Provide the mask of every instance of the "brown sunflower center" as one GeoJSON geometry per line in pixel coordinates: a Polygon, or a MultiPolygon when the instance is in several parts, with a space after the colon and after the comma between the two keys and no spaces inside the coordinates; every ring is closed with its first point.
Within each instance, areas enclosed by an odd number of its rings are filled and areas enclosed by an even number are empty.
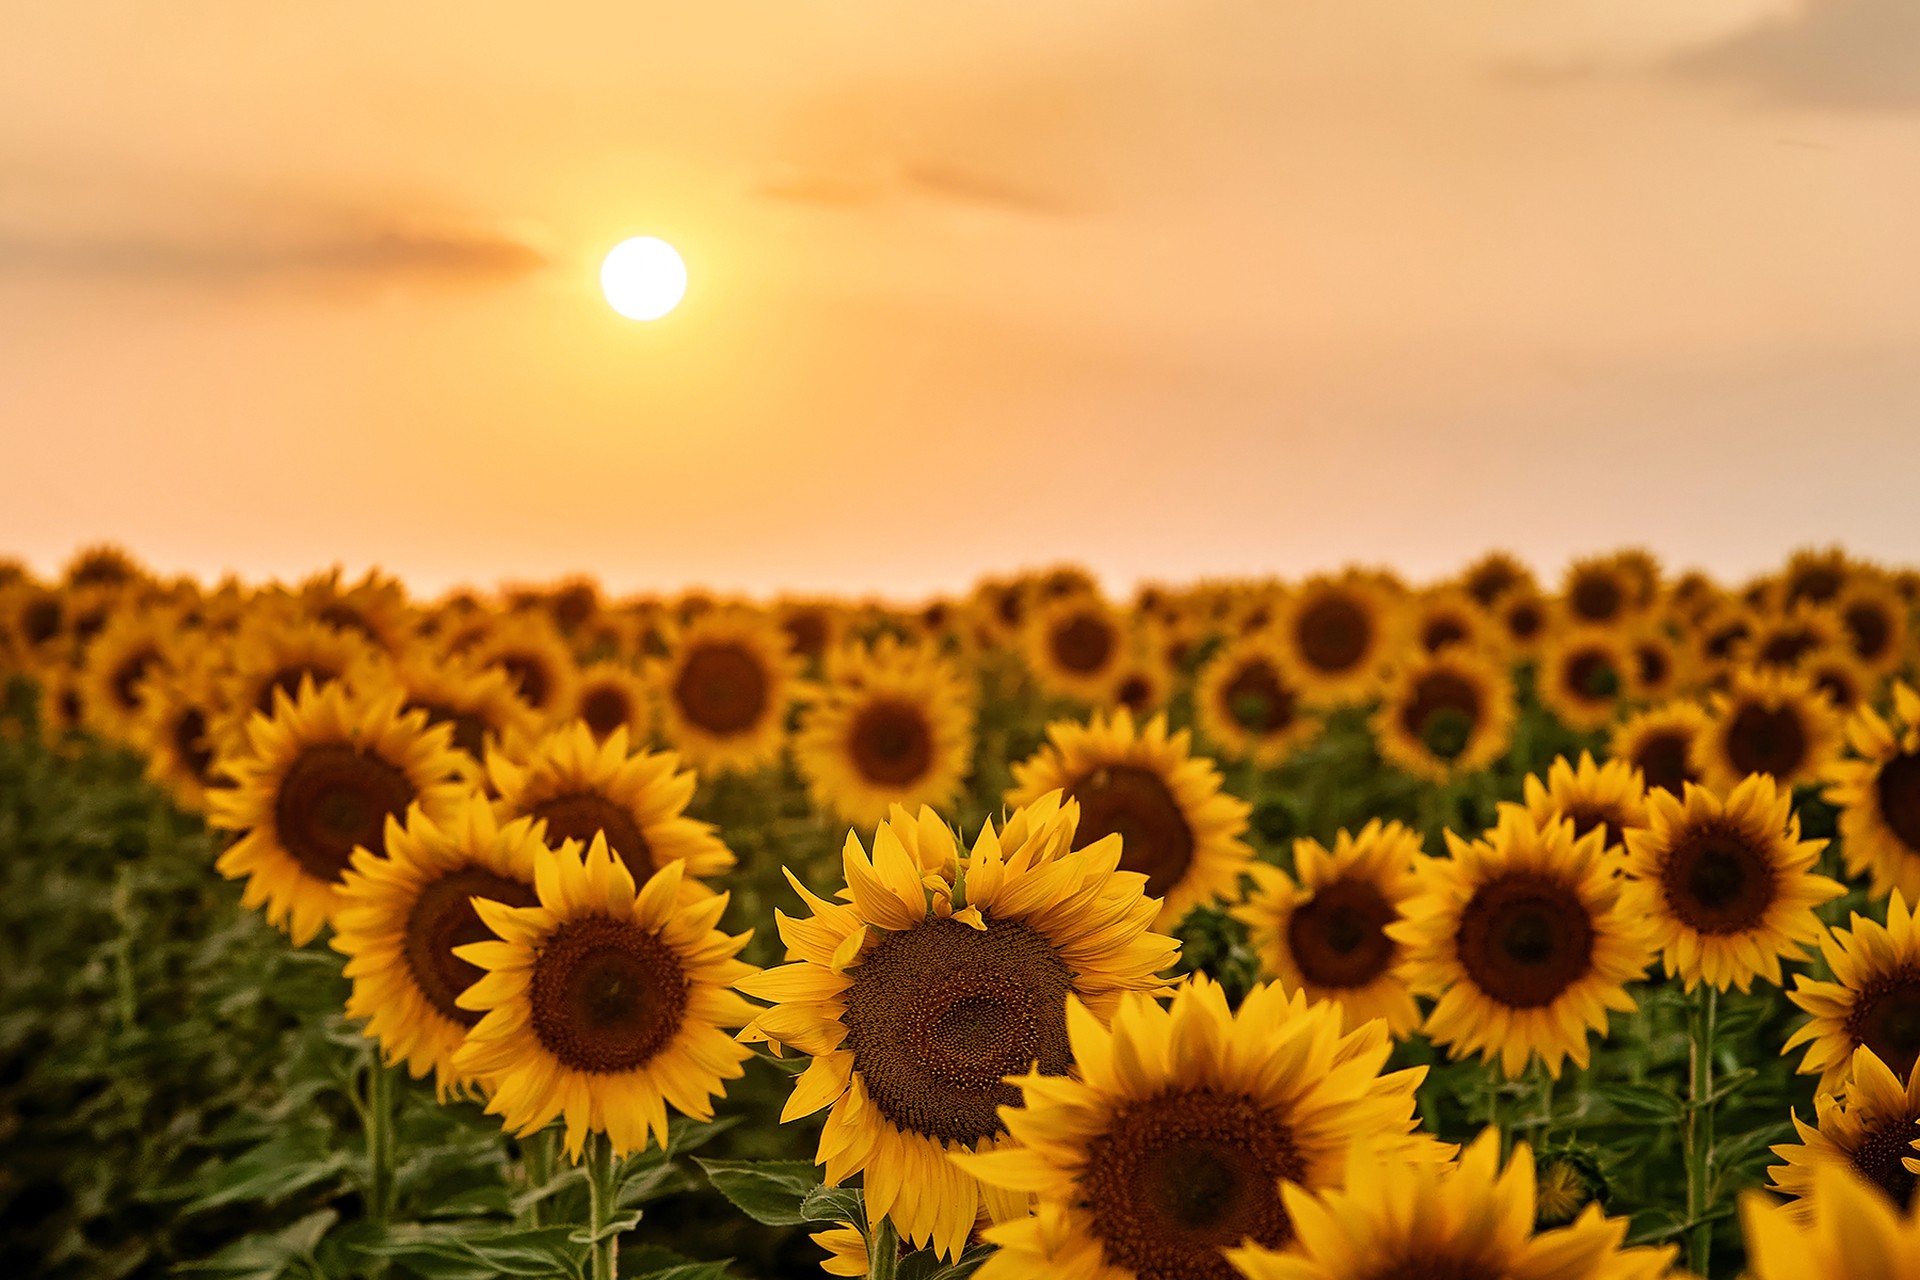
{"type": "Polygon", "coordinates": [[[1607,574],[1590,574],[1579,577],[1569,595],[1568,602],[1573,612],[1586,621],[1598,623],[1609,622],[1620,613],[1625,604],[1625,596],[1612,576],[1607,574]]]}
{"type": "Polygon", "coordinates": [[[681,1026],[689,998],[689,985],[677,954],[655,934],[637,924],[598,916],[564,922],[548,939],[535,960],[528,991],[533,1031],[544,1047],[567,1068],[588,1073],[614,1073],[644,1065],[671,1042],[681,1026]]]}
{"type": "Polygon", "coordinates": [[[644,884],[655,871],[650,847],[635,817],[624,807],[597,792],[579,791],[556,796],[531,806],[530,816],[546,821],[546,843],[556,848],[564,839],[578,840],[585,848],[596,834],[603,834],[610,849],[625,865],[637,884],[644,884]]]}
{"type": "Polygon", "coordinates": [[[115,668],[110,679],[112,694],[117,704],[124,710],[131,711],[137,709],[140,703],[138,692],[138,684],[161,656],[156,646],[143,645],[125,657],[115,668]]]}
{"type": "Polygon", "coordinates": [[[527,886],[482,867],[468,866],[443,875],[422,887],[406,920],[402,953],[420,991],[435,1010],[462,1026],[470,1027],[479,1021],[482,1013],[458,1007],[456,997],[483,975],[482,969],[454,955],[452,948],[495,938],[469,902],[475,896],[518,908],[536,905],[538,896],[527,886]]]}
{"type": "Polygon", "coordinates": [[[870,1099],[896,1128],[972,1148],[982,1139],[1004,1131],[996,1108],[1020,1103],[1020,1091],[1002,1078],[1034,1068],[1051,1075],[1064,1074],[1072,1061],[1065,1021],[1065,1001],[1074,976],[1046,936],[1016,921],[990,921],[983,932],[951,918],[930,920],[909,930],[882,932],[880,941],[852,971],[853,983],[845,993],[847,1042],[870,1099]]]}
{"type": "Polygon", "coordinates": [[[1906,1079],[1920,1059],[1920,968],[1907,967],[1874,978],[1857,993],[1845,1029],[1853,1043],[1866,1045],[1902,1080],[1906,1079]]]}
{"type": "Polygon", "coordinates": [[[1771,710],[1756,703],[1747,703],[1739,708],[1730,721],[1725,736],[1725,747],[1728,758],[1737,772],[1744,774],[1771,774],[1777,779],[1788,779],[1797,774],[1805,760],[1810,746],[1808,734],[1797,709],[1789,705],[1771,710]]]}
{"type": "Polygon", "coordinates": [[[429,726],[446,723],[453,725],[452,746],[479,760],[485,754],[485,739],[492,726],[477,712],[464,711],[446,704],[423,701],[412,701],[407,704],[407,710],[421,710],[425,712],[429,726]]]}
{"type": "Polygon", "coordinates": [[[1429,653],[1437,652],[1450,646],[1462,643],[1469,638],[1469,631],[1460,619],[1452,616],[1439,616],[1428,620],[1423,627],[1420,638],[1421,645],[1429,653]]]}
{"type": "Polygon", "coordinates": [[[1882,766],[1875,780],[1875,794],[1883,821],[1896,838],[1910,851],[1920,854],[1920,753],[1895,755],[1882,766]]]}
{"type": "Polygon", "coordinates": [[[204,712],[198,707],[188,706],[180,710],[172,724],[172,741],[179,759],[200,782],[206,782],[210,778],[214,754],[207,744],[207,722],[204,712]]]}
{"type": "Polygon", "coordinates": [[[1792,668],[1809,652],[1819,645],[1819,637],[1808,628],[1796,627],[1778,631],[1767,639],[1756,656],[1756,665],[1779,668],[1792,668]]]}
{"type": "Polygon", "coordinates": [[[603,739],[631,720],[633,708],[628,692],[615,684],[597,684],[586,690],[580,700],[579,715],[596,738],[603,739]]]}
{"type": "Polygon", "coordinates": [[[1082,809],[1073,847],[1082,849],[1108,835],[1119,834],[1122,844],[1121,869],[1147,875],[1146,895],[1161,898],[1184,878],[1195,853],[1195,835],[1177,799],[1157,772],[1140,766],[1117,764],[1101,766],[1080,777],[1067,790],[1068,797],[1078,801],[1082,809]]]}
{"type": "Polygon", "coordinates": [[[922,710],[909,702],[882,699],[864,706],[854,719],[849,736],[849,754],[864,779],[885,787],[905,787],[924,777],[933,764],[934,746],[931,729],[922,710]]]}
{"type": "Polygon", "coordinates": [[[1887,1117],[1865,1133],[1850,1155],[1851,1164],[1860,1175],[1883,1190],[1895,1205],[1903,1209],[1914,1203],[1915,1192],[1920,1180],[1904,1166],[1904,1160],[1920,1158],[1920,1149],[1913,1145],[1920,1132],[1913,1115],[1903,1111],[1887,1117]]]}
{"type": "Polygon", "coordinates": [[[1657,690],[1664,687],[1672,670],[1671,660],[1664,646],[1656,643],[1644,642],[1635,646],[1634,655],[1639,683],[1646,690],[1657,690]]]}
{"type": "Polygon", "coordinates": [[[1603,651],[1592,649],[1582,649],[1570,655],[1563,668],[1564,688],[1577,700],[1594,702],[1611,700],[1621,689],[1620,673],[1609,655],[1603,651]]]}
{"type": "Polygon", "coordinates": [[[506,672],[514,682],[520,697],[536,710],[546,710],[553,696],[557,681],[547,656],[532,650],[511,650],[500,654],[493,663],[506,672]]]}
{"type": "Polygon", "coordinates": [[[292,763],[281,783],[274,801],[274,826],[280,844],[310,878],[336,884],[343,876],[356,846],[382,853],[385,819],[401,816],[417,794],[404,771],[382,758],[339,742],[306,746],[292,763]]]}
{"type": "Polygon", "coordinates": [[[1347,989],[1365,987],[1386,971],[1395,956],[1395,946],[1383,929],[1397,917],[1394,909],[1374,883],[1361,879],[1345,878],[1321,886],[1310,900],[1296,908],[1288,921],[1288,950],[1307,982],[1326,988],[1347,989]]]}
{"type": "Polygon", "coordinates": [[[1154,685],[1144,675],[1132,674],[1121,681],[1115,692],[1115,699],[1118,704],[1127,708],[1137,715],[1150,710],[1153,704],[1154,685]]]}
{"type": "Polygon", "coordinates": [[[1202,1088],[1172,1091],[1118,1108],[1104,1133],[1091,1142],[1077,1187],[1108,1264],[1120,1271],[1157,1280],[1229,1280],[1237,1274],[1221,1251],[1249,1239],[1271,1248],[1286,1244],[1293,1232],[1278,1191],[1280,1180],[1301,1181],[1308,1168],[1284,1119],[1245,1096],[1202,1088]]]}
{"type": "Polygon", "coordinates": [[[263,714],[271,715],[274,710],[274,695],[276,691],[284,692],[290,699],[296,699],[303,681],[310,680],[316,691],[339,677],[339,673],[335,668],[319,662],[300,662],[284,665],[276,669],[260,687],[254,707],[263,714]]]}
{"type": "Polygon", "coordinates": [[[1858,704],[1863,693],[1857,682],[1845,667],[1826,665],[1813,670],[1809,674],[1815,688],[1834,709],[1844,712],[1851,712],[1858,704]]]}
{"type": "Polygon", "coordinates": [[[1503,561],[1486,561],[1474,568],[1468,576],[1465,588],[1470,595],[1483,606],[1490,606],[1502,595],[1510,589],[1520,584],[1520,574],[1514,566],[1503,561]]]}
{"type": "Polygon", "coordinates": [[[810,659],[818,658],[825,650],[829,635],[829,629],[825,617],[816,610],[803,610],[788,615],[782,622],[782,627],[787,637],[791,651],[797,655],[810,659]]]}
{"type": "Polygon", "coordinates": [[[1604,843],[1610,847],[1624,844],[1625,829],[1629,824],[1626,816],[1616,806],[1593,800],[1580,800],[1559,804],[1558,810],[1561,817],[1573,821],[1576,837],[1583,837],[1597,829],[1604,830],[1604,843]]]}
{"type": "Polygon", "coordinates": [[[673,687],[674,699],[688,720],[697,728],[721,736],[741,733],[754,727],[764,714],[769,696],[769,677],[756,656],[742,645],[728,642],[702,643],[688,654],[673,687]]]}
{"type": "Polygon", "coordinates": [[[1374,634],[1371,616],[1363,605],[1343,595],[1329,595],[1314,601],[1301,612],[1294,626],[1300,652],[1313,667],[1324,672],[1340,675],[1358,666],[1370,652],[1374,634]]]}
{"type": "Polygon", "coordinates": [[[1840,590],[1844,582],[1844,570],[1831,565],[1818,565],[1798,570],[1789,581],[1786,594],[1789,603],[1804,599],[1822,603],[1831,600],[1840,590]]]}
{"type": "Polygon", "coordinates": [[[1527,642],[1538,636],[1544,630],[1546,618],[1544,610],[1537,602],[1524,601],[1515,604],[1505,612],[1505,624],[1510,635],[1518,641],[1527,642]]]}
{"type": "Polygon", "coordinates": [[[1760,922],[1776,898],[1777,876],[1766,853],[1741,832],[1713,827],[1680,834],[1669,854],[1660,876],[1668,909],[1687,926],[1707,934],[1729,934],[1750,930],[1760,922]]]}
{"type": "Polygon", "coordinates": [[[1116,639],[1112,628],[1102,618],[1086,613],[1078,613],[1054,623],[1048,633],[1049,650],[1054,660],[1065,670],[1078,674],[1096,673],[1103,668],[1114,651],[1116,639]]]}
{"type": "Polygon", "coordinates": [[[1587,906],[1570,886],[1542,875],[1522,871],[1497,878],[1476,891],[1461,914],[1456,947],[1461,964],[1474,983],[1493,1000],[1508,1007],[1524,1009],[1548,1006],[1590,971],[1594,938],[1593,923],[1587,906]]]}
{"type": "Polygon", "coordinates": [[[1443,760],[1453,760],[1465,751],[1479,723],[1482,710],[1480,693],[1472,682],[1450,671],[1438,670],[1425,673],[1416,679],[1400,711],[1401,725],[1406,732],[1443,760]]]}
{"type": "Polygon", "coordinates": [[[46,644],[59,634],[63,620],[63,609],[60,601],[54,597],[42,597],[32,601],[22,609],[20,616],[21,629],[28,641],[36,647],[46,644]]]}
{"type": "Polygon", "coordinates": [[[1224,710],[1233,722],[1249,733],[1259,736],[1273,735],[1293,723],[1295,712],[1295,698],[1292,690],[1287,688],[1269,662],[1256,658],[1246,662],[1223,688],[1220,695],[1224,710]]]}
{"type": "Polygon", "coordinates": [[[1843,613],[1843,623],[1849,633],[1855,655],[1868,662],[1875,661],[1885,654],[1893,638],[1893,623],[1881,605],[1862,601],[1851,604],[1843,613]]]}
{"type": "Polygon", "coordinates": [[[1631,765],[1642,772],[1647,788],[1663,788],[1677,796],[1682,795],[1685,782],[1698,780],[1689,761],[1691,734],[1683,730],[1675,729],[1649,732],[1636,744],[1630,758],[1631,765]]]}

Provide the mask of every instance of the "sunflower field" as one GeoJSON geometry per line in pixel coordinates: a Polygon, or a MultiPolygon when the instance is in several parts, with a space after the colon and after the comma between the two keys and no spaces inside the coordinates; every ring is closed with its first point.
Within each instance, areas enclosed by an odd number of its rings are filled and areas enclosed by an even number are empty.
{"type": "Polygon", "coordinates": [[[382,574],[264,586],[159,579],[116,548],[90,549],[55,582],[0,564],[0,984],[0,1276],[668,1280],[837,1275],[893,1280],[1636,1280],[1670,1276],[1911,1280],[1920,1276],[1920,639],[1920,574],[1814,549],[1743,585],[1669,572],[1641,550],[1579,560],[1554,584],[1498,552],[1426,587],[1381,571],[1142,587],[1121,603],[1074,567],[982,581],[969,595],[904,605],[827,598],[609,597],[586,578],[422,601],[382,574]]]}

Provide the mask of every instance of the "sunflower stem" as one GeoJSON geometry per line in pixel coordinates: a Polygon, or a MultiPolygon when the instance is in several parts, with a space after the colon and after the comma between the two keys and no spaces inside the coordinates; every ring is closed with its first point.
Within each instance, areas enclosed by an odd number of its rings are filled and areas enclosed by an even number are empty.
{"type": "Polygon", "coordinates": [[[1690,1010],[1691,1056],[1690,1102],[1684,1127],[1689,1219],[1692,1224],[1689,1242],[1689,1266],[1696,1275],[1707,1276],[1714,1225],[1706,1218],[1711,1208],[1710,1157],[1714,1139],[1713,1114],[1713,1044],[1717,1011],[1717,988],[1704,982],[1700,994],[1690,1010]]]}
{"type": "MultiPolygon", "coordinates": [[[[524,1171],[529,1192],[543,1191],[551,1181],[555,1158],[555,1131],[548,1126],[520,1144],[524,1171]]],[[[547,1200],[543,1198],[534,1201],[530,1208],[531,1226],[547,1226],[547,1200]]]]}
{"type": "Polygon", "coordinates": [[[374,1223],[384,1225],[392,1219],[394,1200],[396,1072],[383,1063],[377,1043],[369,1040],[366,1131],[369,1178],[367,1201],[367,1215],[374,1223]]]}
{"type": "Polygon", "coordinates": [[[896,1231],[889,1217],[883,1217],[878,1222],[870,1227],[867,1244],[869,1280],[894,1280],[897,1274],[899,1249],[896,1231]]]}
{"type": "Polygon", "coordinates": [[[1502,1093],[1503,1079],[1497,1067],[1490,1067],[1487,1074],[1487,1124],[1497,1130],[1499,1135],[1500,1165],[1504,1167],[1512,1149],[1512,1136],[1509,1117],[1503,1104],[1502,1093]]]}
{"type": "Polygon", "coordinates": [[[605,1133],[595,1132],[589,1135],[587,1150],[589,1170],[589,1208],[591,1244],[591,1280],[617,1280],[617,1235],[606,1231],[613,1218],[616,1191],[614,1173],[616,1164],[610,1139],[605,1133]]]}

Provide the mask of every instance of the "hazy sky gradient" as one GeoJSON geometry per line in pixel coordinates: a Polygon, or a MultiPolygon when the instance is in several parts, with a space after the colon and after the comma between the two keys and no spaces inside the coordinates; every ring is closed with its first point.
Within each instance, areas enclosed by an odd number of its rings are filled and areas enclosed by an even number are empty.
{"type": "Polygon", "coordinates": [[[614,586],[925,591],[1018,565],[1078,558],[1121,587],[1137,578],[1299,571],[1358,559],[1436,574],[1497,543],[1555,571],[1569,555],[1632,541],[1736,577],[1813,540],[1920,562],[1920,9],[1909,0],[1538,0],[973,3],[279,5],[0,0],[0,545],[50,569],[82,543],[116,538],[162,569],[285,575],[379,563],[421,587],[592,570],[614,586]],[[619,320],[597,295],[598,257],[628,234],[661,234],[687,256],[693,283],[681,310],[653,326],[619,320]]]}

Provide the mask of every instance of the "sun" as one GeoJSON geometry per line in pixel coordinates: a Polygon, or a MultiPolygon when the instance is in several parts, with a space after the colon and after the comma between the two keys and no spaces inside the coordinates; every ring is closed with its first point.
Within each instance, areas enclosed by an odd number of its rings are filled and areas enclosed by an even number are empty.
{"type": "Polygon", "coordinates": [[[603,291],[611,307],[624,317],[636,320],[656,320],[666,315],[678,305],[685,293],[688,280],[686,267],[678,252],[669,243],[654,237],[634,237],[619,243],[606,255],[600,274],[603,291]]]}

